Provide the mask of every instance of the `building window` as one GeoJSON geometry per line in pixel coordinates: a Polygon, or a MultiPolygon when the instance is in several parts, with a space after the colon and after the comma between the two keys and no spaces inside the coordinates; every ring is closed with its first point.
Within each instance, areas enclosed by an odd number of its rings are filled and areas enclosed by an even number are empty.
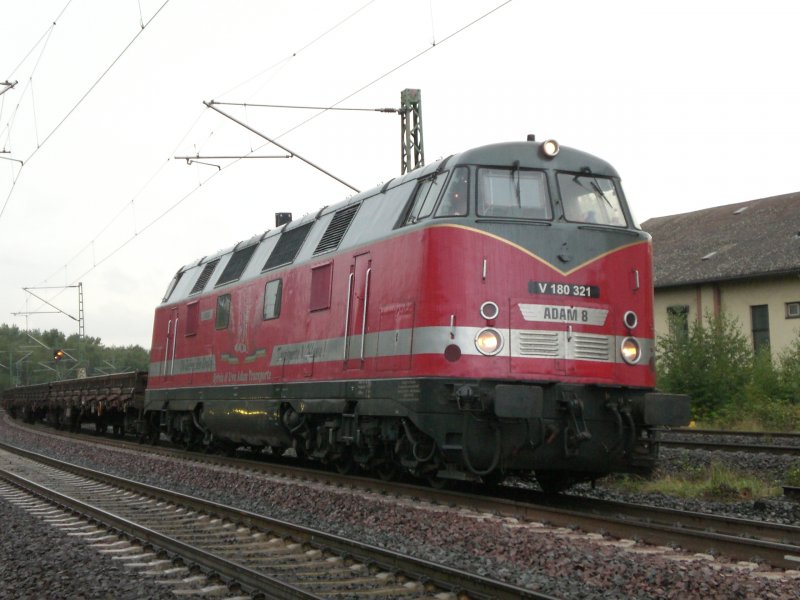
{"type": "Polygon", "coordinates": [[[786,303],[786,319],[796,318],[800,318],[800,301],[795,301],[797,302],[792,302],[786,303]]]}
{"type": "Polygon", "coordinates": [[[263,314],[263,319],[266,320],[278,318],[280,315],[281,307],[282,285],[282,279],[278,279],[267,282],[265,288],[265,292],[263,314]]]}
{"type": "Polygon", "coordinates": [[[330,308],[331,300],[332,273],[333,263],[331,262],[311,269],[311,277],[310,311],[324,310],[330,308]]]}
{"type": "Polygon", "coordinates": [[[675,338],[685,339],[688,338],[689,318],[689,305],[675,305],[667,307],[670,335],[675,338]]]}
{"type": "Polygon", "coordinates": [[[215,322],[215,327],[217,330],[226,329],[229,324],[231,308],[231,294],[225,294],[219,296],[217,299],[216,315],[215,322]]]}
{"type": "Polygon", "coordinates": [[[770,341],[768,307],[767,305],[758,305],[756,306],[751,306],[751,317],[753,342],[755,353],[763,349],[769,349],[770,341]]]}

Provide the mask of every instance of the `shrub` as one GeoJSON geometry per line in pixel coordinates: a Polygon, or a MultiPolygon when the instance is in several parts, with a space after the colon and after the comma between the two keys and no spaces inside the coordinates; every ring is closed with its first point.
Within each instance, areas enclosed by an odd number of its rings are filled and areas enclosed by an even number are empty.
{"type": "Polygon", "coordinates": [[[785,485],[794,486],[800,486],[800,462],[793,464],[787,471],[784,483],[785,485]]]}
{"type": "Polygon", "coordinates": [[[779,356],[779,364],[778,375],[780,384],[785,398],[789,401],[795,404],[800,404],[800,334],[785,351],[779,356]]]}
{"type": "Polygon", "coordinates": [[[719,418],[730,404],[738,404],[744,400],[746,387],[751,380],[753,369],[753,357],[749,342],[742,333],[738,322],[723,314],[715,317],[707,314],[703,322],[693,324],[688,333],[681,332],[679,327],[670,327],[670,333],[658,338],[658,377],[659,387],[668,392],[689,394],[692,398],[692,411],[695,418],[713,420],[719,418]]]}

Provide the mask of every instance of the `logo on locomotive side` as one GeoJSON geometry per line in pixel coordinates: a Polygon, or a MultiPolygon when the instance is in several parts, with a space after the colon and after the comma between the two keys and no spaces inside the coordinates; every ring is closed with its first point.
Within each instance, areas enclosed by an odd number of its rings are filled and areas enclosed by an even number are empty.
{"type": "Polygon", "coordinates": [[[604,325],[609,310],[596,308],[575,306],[558,306],[538,304],[524,304],[520,303],[519,306],[523,318],[527,321],[575,323],[600,326],[604,325]]]}

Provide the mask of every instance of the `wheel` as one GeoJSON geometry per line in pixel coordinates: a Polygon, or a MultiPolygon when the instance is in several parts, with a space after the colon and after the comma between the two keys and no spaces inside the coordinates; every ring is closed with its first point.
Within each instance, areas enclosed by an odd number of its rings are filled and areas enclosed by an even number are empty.
{"type": "Polygon", "coordinates": [[[151,426],[146,434],[148,440],[151,445],[158,445],[160,438],[160,428],[157,426],[151,426]]]}
{"type": "Polygon", "coordinates": [[[386,461],[376,466],[374,470],[377,476],[382,480],[387,482],[396,480],[400,473],[398,465],[392,462],[386,461]]]}
{"type": "Polygon", "coordinates": [[[435,475],[427,475],[427,481],[430,486],[431,487],[438,490],[443,490],[448,489],[452,486],[453,482],[452,480],[440,478],[435,475]]]}
{"type": "Polygon", "coordinates": [[[333,465],[336,470],[339,474],[345,475],[352,474],[356,469],[356,465],[349,453],[345,453],[347,454],[342,455],[333,461],[333,465]]]}

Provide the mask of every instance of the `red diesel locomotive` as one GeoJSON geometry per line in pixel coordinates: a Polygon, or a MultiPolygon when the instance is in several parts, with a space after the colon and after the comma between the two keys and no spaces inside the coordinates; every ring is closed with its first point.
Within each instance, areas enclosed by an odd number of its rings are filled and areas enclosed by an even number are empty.
{"type": "Polygon", "coordinates": [[[689,398],[655,392],[653,304],[650,238],[634,222],[614,168],[594,156],[547,141],[488,145],[454,155],[183,267],[176,275],[155,315],[143,425],[154,441],[162,432],[190,446],[270,448],[278,454],[292,447],[297,454],[348,470],[356,465],[387,478],[404,471],[439,484],[449,479],[497,481],[507,474],[534,474],[544,488],[554,490],[612,472],[648,470],[658,456],[653,427],[688,423],[689,398]]]}

